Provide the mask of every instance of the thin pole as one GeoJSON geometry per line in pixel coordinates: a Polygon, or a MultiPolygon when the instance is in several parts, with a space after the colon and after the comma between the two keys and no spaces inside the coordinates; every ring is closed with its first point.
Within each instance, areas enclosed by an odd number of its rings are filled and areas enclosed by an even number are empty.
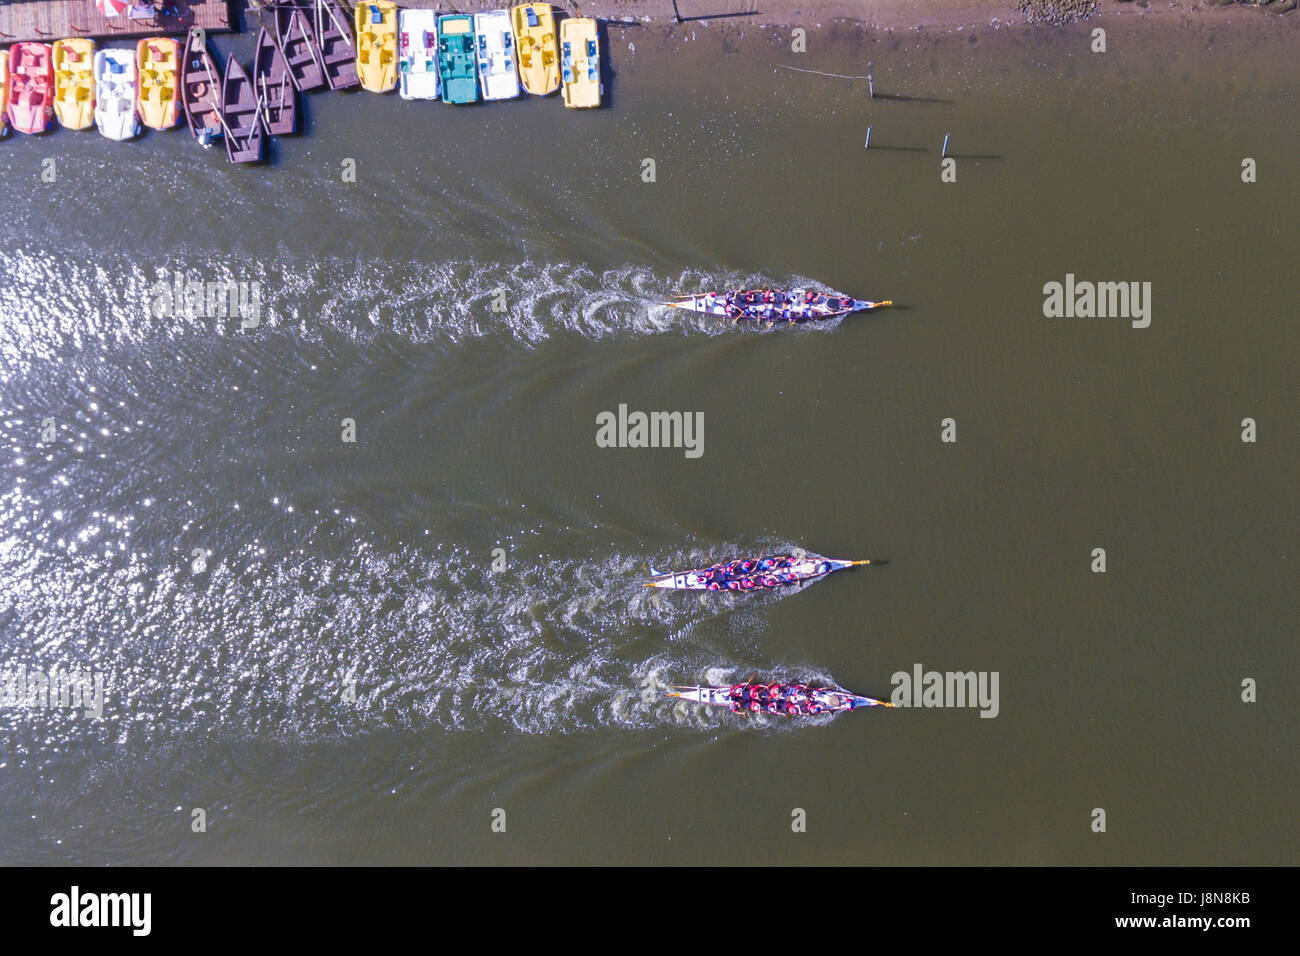
{"type": "Polygon", "coordinates": [[[948,145],[949,139],[949,134],[945,132],[945,137],[942,150],[941,157],[946,159],[946,153],[948,145]]]}
{"type": "Polygon", "coordinates": [[[871,126],[868,126],[866,138],[864,145],[864,149],[869,149],[869,144],[871,132],[871,126]]]}

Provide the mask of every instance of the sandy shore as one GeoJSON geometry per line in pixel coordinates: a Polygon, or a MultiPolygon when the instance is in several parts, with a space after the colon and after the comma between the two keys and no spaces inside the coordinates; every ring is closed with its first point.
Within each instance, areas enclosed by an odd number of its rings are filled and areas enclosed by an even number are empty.
{"type": "MultiPolygon", "coordinates": [[[[1226,14],[1225,6],[1238,8],[1237,0],[579,0],[552,4],[574,15],[580,14],[604,19],[656,23],[680,21],[700,24],[811,25],[843,20],[883,29],[947,28],[1021,24],[1079,19],[1097,15],[1150,17],[1226,14]]],[[[400,6],[438,9],[443,12],[471,13],[504,7],[505,0],[401,0],[400,6]]],[[[1265,17],[1294,9],[1298,0],[1272,0],[1261,8],[1252,4],[1240,14],[1265,17]]]]}

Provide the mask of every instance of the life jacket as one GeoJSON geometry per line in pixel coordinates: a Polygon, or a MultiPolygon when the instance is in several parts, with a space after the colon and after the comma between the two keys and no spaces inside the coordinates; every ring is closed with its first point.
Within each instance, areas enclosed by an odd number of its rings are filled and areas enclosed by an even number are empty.
{"type": "Polygon", "coordinates": [[[764,577],[762,581],[763,586],[770,588],[776,587],[778,583],[776,579],[769,575],[764,577]]]}
{"type": "Polygon", "coordinates": [[[707,590],[713,591],[717,591],[721,590],[721,586],[716,582],[710,582],[707,586],[707,590]]]}

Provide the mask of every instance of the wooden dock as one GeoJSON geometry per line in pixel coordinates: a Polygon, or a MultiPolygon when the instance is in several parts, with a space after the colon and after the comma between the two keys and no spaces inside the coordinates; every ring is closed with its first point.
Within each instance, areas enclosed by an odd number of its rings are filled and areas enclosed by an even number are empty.
{"type": "Polygon", "coordinates": [[[130,7],[115,17],[106,17],[96,7],[93,0],[0,0],[0,44],[27,41],[52,42],[60,38],[79,37],[110,39],[166,34],[184,34],[192,27],[200,27],[212,33],[227,32],[237,27],[238,21],[232,17],[228,0],[160,0],[154,3],[136,3],[137,15],[132,17],[130,7]],[[141,16],[145,8],[152,8],[149,16],[141,16]]]}

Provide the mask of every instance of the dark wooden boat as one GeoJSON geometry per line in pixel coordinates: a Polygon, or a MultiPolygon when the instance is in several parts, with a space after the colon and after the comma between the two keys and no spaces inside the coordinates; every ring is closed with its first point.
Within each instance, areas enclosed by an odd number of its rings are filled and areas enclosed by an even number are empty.
{"type": "Polygon", "coordinates": [[[321,87],[326,82],[319,59],[320,55],[314,31],[302,7],[295,2],[277,4],[275,11],[276,38],[288,63],[291,77],[296,89],[305,92],[321,87]]]}
{"type": "Polygon", "coordinates": [[[314,27],[326,79],[331,89],[337,90],[357,86],[359,82],[356,66],[356,44],[350,15],[337,0],[314,0],[314,27]]]}
{"type": "Polygon", "coordinates": [[[294,133],[296,128],[296,93],[291,79],[287,61],[274,38],[266,28],[262,27],[257,36],[252,76],[255,92],[258,99],[262,126],[267,135],[285,135],[294,133]]]}
{"type": "Polygon", "coordinates": [[[246,163],[260,161],[262,153],[263,136],[256,93],[249,75],[231,53],[227,61],[223,90],[222,113],[225,125],[225,140],[228,156],[232,163],[246,163]]]}
{"type": "Polygon", "coordinates": [[[206,47],[202,31],[190,30],[184,49],[181,70],[181,104],[191,135],[205,148],[210,148],[222,134],[221,100],[222,88],[221,76],[216,63],[206,47]]]}

